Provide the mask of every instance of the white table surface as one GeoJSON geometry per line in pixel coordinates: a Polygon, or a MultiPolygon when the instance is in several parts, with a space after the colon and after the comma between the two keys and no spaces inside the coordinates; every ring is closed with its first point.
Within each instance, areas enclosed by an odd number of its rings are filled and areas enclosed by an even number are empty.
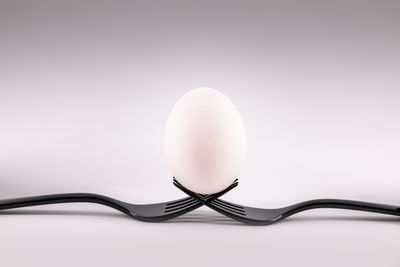
{"type": "Polygon", "coordinates": [[[359,212],[320,210],[311,211],[295,216],[275,225],[258,227],[237,223],[203,207],[196,211],[165,223],[146,223],[134,220],[107,208],[91,204],[56,205],[2,212],[0,218],[0,248],[1,266],[184,266],[268,266],[272,265],[283,266],[400,266],[400,218],[371,215],[359,212]]]}

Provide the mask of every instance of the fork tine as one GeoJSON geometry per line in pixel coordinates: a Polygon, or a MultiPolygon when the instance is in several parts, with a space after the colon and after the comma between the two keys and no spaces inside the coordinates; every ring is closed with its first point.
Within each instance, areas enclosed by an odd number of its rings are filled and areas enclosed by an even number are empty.
{"type": "Polygon", "coordinates": [[[166,204],[166,208],[171,208],[185,204],[186,204],[193,201],[194,199],[190,197],[189,198],[183,199],[180,201],[179,201],[172,203],[168,203],[166,204]]]}
{"type": "Polygon", "coordinates": [[[211,204],[210,201],[205,200],[199,197],[199,195],[187,189],[181,185],[176,181],[174,181],[174,185],[176,186],[184,192],[189,195],[195,198],[199,198],[198,199],[202,204],[207,206],[224,215],[232,218],[233,219],[239,219],[236,217],[240,216],[239,217],[247,216],[244,214],[242,214],[235,211],[231,211],[225,207],[214,204],[211,204]]]}
{"type": "Polygon", "coordinates": [[[179,188],[190,196],[192,196],[192,198],[197,199],[204,204],[205,204],[206,200],[207,199],[205,199],[199,194],[195,193],[191,191],[190,191],[183,186],[175,179],[174,178],[173,184],[179,188]]]}
{"type": "Polygon", "coordinates": [[[240,221],[241,219],[246,217],[245,211],[238,208],[232,208],[228,206],[225,206],[213,201],[230,190],[238,185],[238,180],[236,179],[232,184],[222,191],[205,197],[204,195],[195,193],[186,188],[182,185],[174,178],[173,180],[173,184],[190,196],[198,201],[200,203],[197,205],[205,205],[224,215],[240,221]]]}
{"type": "MultiPolygon", "coordinates": [[[[169,203],[168,202],[167,206],[165,210],[165,213],[178,212],[182,210],[190,209],[195,207],[199,207],[203,205],[199,200],[193,197],[189,197],[184,199],[183,199],[169,203]]],[[[221,196],[233,188],[237,186],[237,179],[236,179],[233,184],[232,183],[229,187],[222,191],[215,194],[206,195],[200,194],[196,194],[197,197],[203,200],[210,199],[221,196]]],[[[181,186],[179,182],[174,178],[173,181],[174,185],[179,186],[177,187],[181,186]]]]}
{"type": "MultiPolygon", "coordinates": [[[[241,220],[247,221],[247,216],[244,210],[233,209],[222,205],[216,202],[213,201],[216,199],[212,198],[210,202],[210,200],[206,200],[202,198],[197,194],[187,189],[183,186],[177,181],[175,179],[174,184],[176,186],[184,192],[189,195],[197,199],[204,205],[205,205],[222,214],[236,220],[243,221],[241,220]]],[[[237,181],[230,186],[234,186],[233,187],[237,185],[237,181]]]]}
{"type": "Polygon", "coordinates": [[[165,213],[174,212],[178,212],[178,211],[187,209],[191,207],[198,206],[196,205],[200,206],[202,205],[201,203],[197,201],[192,201],[194,202],[187,203],[187,204],[172,208],[168,209],[165,209],[165,213]]]}
{"type": "Polygon", "coordinates": [[[245,211],[243,210],[238,209],[229,207],[219,203],[213,200],[212,200],[210,204],[213,205],[220,207],[220,208],[225,210],[227,211],[234,212],[241,215],[245,215],[245,211]]]}
{"type": "MultiPolygon", "coordinates": [[[[187,198],[181,199],[173,202],[167,203],[167,204],[164,211],[166,213],[172,214],[173,213],[177,213],[194,209],[199,207],[205,204],[201,203],[207,199],[212,199],[216,197],[218,197],[226,193],[238,185],[237,179],[235,179],[234,183],[233,183],[227,188],[215,194],[195,194],[195,197],[191,196],[187,198]]],[[[173,181],[174,185],[178,186],[178,187],[182,186],[174,177],[173,181]]]]}
{"type": "Polygon", "coordinates": [[[183,201],[187,201],[187,200],[191,199],[191,197],[188,197],[184,198],[173,201],[166,203],[166,205],[173,205],[179,203],[183,201]]]}
{"type": "Polygon", "coordinates": [[[163,210],[168,211],[172,211],[179,210],[179,209],[187,207],[194,204],[198,204],[200,202],[196,201],[192,201],[178,206],[171,207],[167,207],[163,210]]]}
{"type": "MultiPolygon", "coordinates": [[[[238,185],[238,179],[235,179],[233,183],[229,186],[223,190],[219,192],[212,194],[206,195],[208,194],[200,194],[192,192],[192,193],[196,194],[196,196],[205,200],[208,200],[213,198],[217,198],[222,195],[229,191],[238,185]]],[[[173,181],[174,185],[178,185],[181,187],[183,187],[177,180],[174,176],[173,178],[173,181]]]]}
{"type": "Polygon", "coordinates": [[[206,200],[215,199],[216,199],[222,195],[229,191],[238,185],[238,183],[237,178],[234,183],[233,183],[225,189],[217,193],[209,195],[210,196],[206,197],[206,200]]]}
{"type": "Polygon", "coordinates": [[[223,211],[227,213],[234,214],[237,216],[245,216],[247,215],[243,212],[241,212],[234,210],[232,210],[215,203],[210,204],[210,207],[217,208],[218,208],[223,211]]]}
{"type": "Polygon", "coordinates": [[[215,201],[223,205],[225,205],[229,207],[234,209],[238,209],[243,210],[243,207],[236,204],[232,203],[219,199],[215,199],[215,201]]]}
{"type": "Polygon", "coordinates": [[[198,201],[194,199],[191,200],[191,201],[183,203],[182,204],[173,206],[165,207],[165,210],[175,210],[182,207],[185,207],[194,203],[197,203],[198,201]]]}

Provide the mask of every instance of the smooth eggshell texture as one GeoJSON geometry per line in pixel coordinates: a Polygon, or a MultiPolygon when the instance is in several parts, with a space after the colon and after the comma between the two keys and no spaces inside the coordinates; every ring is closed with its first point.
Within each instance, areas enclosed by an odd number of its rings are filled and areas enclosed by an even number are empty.
{"type": "Polygon", "coordinates": [[[209,88],[198,88],[190,91],[181,97],[170,112],[166,128],[164,144],[168,165],[174,176],[182,185],[194,192],[204,194],[210,194],[218,192],[229,186],[238,176],[245,158],[247,146],[245,130],[240,115],[231,101],[223,94],[216,90],[209,88]]]}

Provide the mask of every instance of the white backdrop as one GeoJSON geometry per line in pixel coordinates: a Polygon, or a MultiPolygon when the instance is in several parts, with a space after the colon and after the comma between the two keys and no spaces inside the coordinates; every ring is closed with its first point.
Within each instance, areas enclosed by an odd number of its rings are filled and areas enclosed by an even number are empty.
{"type": "MultiPolygon", "coordinates": [[[[168,112],[179,97],[192,88],[207,86],[221,91],[235,103],[244,121],[248,138],[248,153],[245,166],[239,178],[239,186],[224,198],[235,202],[262,207],[276,207],[313,198],[344,198],[400,205],[400,3],[396,1],[338,1],[332,2],[306,1],[221,1],[181,2],[177,1],[143,2],[105,1],[25,2],[1,1],[0,9],[0,198],[67,192],[95,192],[135,203],[171,200],[183,195],[173,185],[163,152],[163,134],[168,112]]],[[[90,262],[105,266],[115,261],[122,265],[136,261],[148,265],[178,264],[179,260],[169,256],[176,250],[185,251],[181,263],[186,263],[204,251],[207,257],[191,263],[202,265],[217,261],[241,265],[251,259],[256,262],[267,256],[269,263],[324,264],[329,251],[338,251],[332,266],[360,263],[364,256],[363,266],[395,266],[400,264],[399,221],[387,216],[376,216],[340,211],[312,211],[272,227],[240,227],[205,209],[168,224],[149,225],[115,216],[115,212],[92,205],[61,205],[0,214],[0,254],[8,267],[30,262],[14,256],[23,251],[42,264],[53,264],[66,250],[76,256],[65,260],[66,265],[90,262]],[[42,250],[49,250],[54,257],[32,257],[42,250]],[[220,254],[216,252],[221,244],[228,249],[220,254]],[[231,237],[237,236],[238,244],[230,244],[231,237]],[[287,253],[297,256],[288,260],[287,253]],[[164,256],[153,258],[154,252],[164,256]]]]}

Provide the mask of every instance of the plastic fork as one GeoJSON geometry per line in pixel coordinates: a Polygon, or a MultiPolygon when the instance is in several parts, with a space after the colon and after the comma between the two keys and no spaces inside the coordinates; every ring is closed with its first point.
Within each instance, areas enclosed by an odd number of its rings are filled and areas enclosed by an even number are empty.
{"type": "MultiPolygon", "coordinates": [[[[197,198],[188,197],[172,201],[152,204],[132,204],[102,195],[89,193],[68,193],[66,194],[58,194],[37,196],[11,199],[4,200],[0,200],[0,210],[4,210],[18,208],[33,206],[53,204],[81,202],[101,204],[110,207],[138,220],[149,222],[159,222],[171,219],[189,212],[201,207],[204,204],[196,199],[197,198]]],[[[202,199],[209,201],[212,199],[220,197],[238,185],[237,178],[229,187],[217,193],[209,195],[201,195],[202,199]]]]}
{"type": "Polygon", "coordinates": [[[224,215],[233,219],[247,224],[256,225],[267,225],[275,223],[297,213],[311,209],[324,208],[328,208],[354,210],[370,212],[391,215],[400,216],[400,207],[396,206],[351,200],[333,199],[318,199],[306,201],[282,208],[270,209],[255,208],[241,205],[215,198],[208,199],[199,194],[193,192],[183,186],[174,178],[173,183],[177,187],[190,196],[212,209],[224,215]]]}

